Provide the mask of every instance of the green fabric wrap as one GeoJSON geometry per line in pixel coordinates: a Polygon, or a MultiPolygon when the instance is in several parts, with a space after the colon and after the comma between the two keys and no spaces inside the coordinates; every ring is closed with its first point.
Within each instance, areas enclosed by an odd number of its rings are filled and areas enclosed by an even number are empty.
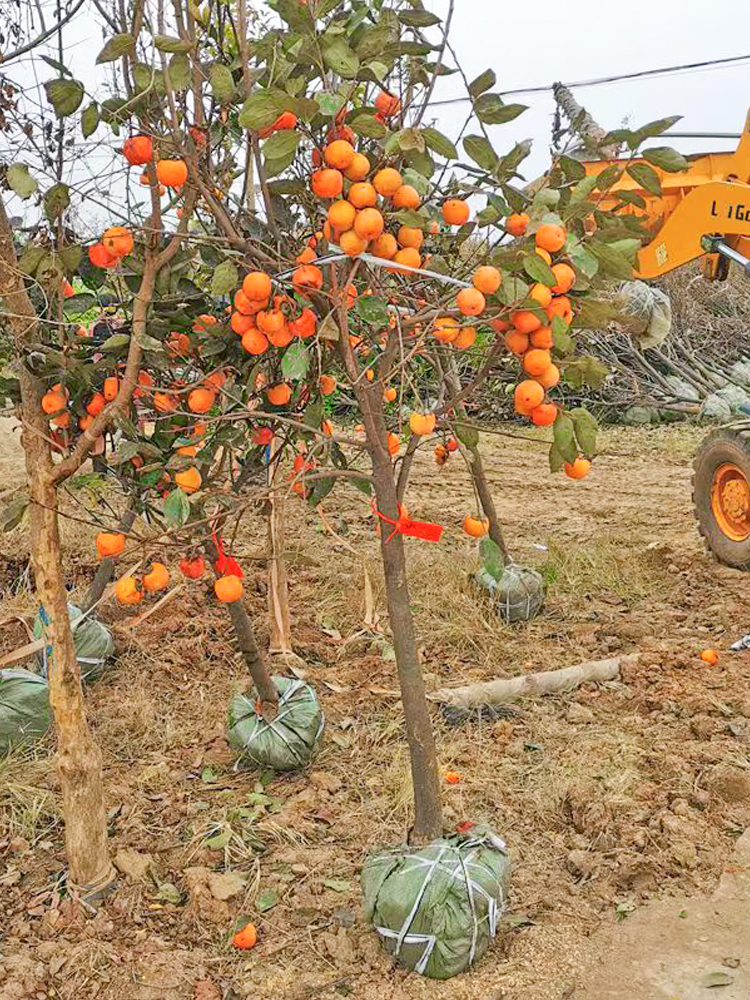
{"type": "Polygon", "coordinates": [[[45,734],[50,724],[49,696],[47,681],[39,675],[23,669],[0,669],[0,751],[6,752],[19,743],[39,738],[45,734]]]}
{"type": "Polygon", "coordinates": [[[388,851],[371,856],[365,863],[361,876],[365,915],[382,939],[386,950],[404,967],[434,979],[448,979],[462,972],[483,956],[496,933],[509,889],[510,862],[504,842],[485,828],[475,827],[468,833],[441,838],[423,847],[388,851]]]}
{"type": "MultiPolygon", "coordinates": [[[[83,612],[73,604],[68,604],[68,612],[73,633],[76,655],[83,682],[90,682],[97,679],[104,671],[108,659],[113,656],[115,649],[114,641],[111,633],[105,625],[91,617],[83,617],[83,612]]],[[[34,637],[47,639],[47,629],[50,619],[41,608],[34,622],[34,637]]],[[[38,663],[43,676],[47,677],[53,653],[51,642],[46,644],[37,657],[38,663]]]]}
{"type": "Polygon", "coordinates": [[[294,678],[274,677],[273,682],[279,694],[278,713],[274,720],[267,721],[256,713],[254,699],[245,693],[235,696],[230,703],[227,726],[228,744],[255,763],[281,771],[291,770],[307,766],[319,748],[324,728],[324,715],[314,690],[310,685],[294,678]]]}
{"type": "Polygon", "coordinates": [[[534,618],[541,610],[544,604],[545,594],[543,579],[534,569],[509,562],[498,581],[484,568],[473,575],[474,582],[489,594],[496,610],[507,622],[528,621],[534,618]]]}

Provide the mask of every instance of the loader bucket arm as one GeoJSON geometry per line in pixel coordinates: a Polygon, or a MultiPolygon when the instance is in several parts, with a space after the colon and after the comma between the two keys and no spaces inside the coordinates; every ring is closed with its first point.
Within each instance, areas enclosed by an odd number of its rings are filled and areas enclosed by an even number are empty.
{"type": "Polygon", "coordinates": [[[696,188],[685,197],[667,218],[653,241],[642,248],[638,255],[638,276],[644,279],[657,278],[705,254],[706,248],[703,241],[705,236],[750,236],[750,185],[738,182],[715,181],[696,188]]]}

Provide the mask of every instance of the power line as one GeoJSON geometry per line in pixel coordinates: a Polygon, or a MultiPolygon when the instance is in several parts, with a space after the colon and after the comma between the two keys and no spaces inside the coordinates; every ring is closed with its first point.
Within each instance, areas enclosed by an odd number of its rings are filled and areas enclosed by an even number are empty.
{"type": "MultiPolygon", "coordinates": [[[[708,68],[731,65],[750,60],[750,54],[733,57],[685,64],[680,65],[592,79],[563,84],[569,88],[579,88],[603,85],[616,82],[646,78],[680,72],[696,71],[708,68]]],[[[499,92],[501,97],[550,92],[553,88],[553,84],[547,85],[513,89],[499,92]]],[[[473,99],[469,96],[430,102],[431,107],[469,102],[473,99]]]]}

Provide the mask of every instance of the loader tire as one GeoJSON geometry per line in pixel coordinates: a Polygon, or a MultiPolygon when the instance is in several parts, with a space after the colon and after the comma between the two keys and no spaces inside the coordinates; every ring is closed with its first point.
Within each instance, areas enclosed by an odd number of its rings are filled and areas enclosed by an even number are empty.
{"type": "Polygon", "coordinates": [[[709,551],[719,561],[734,568],[750,570],[750,426],[744,424],[737,427],[727,427],[716,430],[706,437],[697,452],[693,464],[692,497],[699,530],[709,551]]]}

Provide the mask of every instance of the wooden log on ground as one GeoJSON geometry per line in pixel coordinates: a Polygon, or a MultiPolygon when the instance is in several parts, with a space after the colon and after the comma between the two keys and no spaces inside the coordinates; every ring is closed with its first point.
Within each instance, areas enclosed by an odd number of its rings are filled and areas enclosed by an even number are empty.
{"type": "Polygon", "coordinates": [[[499,705],[524,697],[535,695],[565,693],[587,682],[600,682],[618,679],[622,665],[635,665],[640,655],[636,653],[597,661],[590,661],[558,670],[541,672],[517,677],[477,683],[455,688],[443,688],[429,694],[430,700],[461,708],[471,708],[481,705],[499,705]]]}

